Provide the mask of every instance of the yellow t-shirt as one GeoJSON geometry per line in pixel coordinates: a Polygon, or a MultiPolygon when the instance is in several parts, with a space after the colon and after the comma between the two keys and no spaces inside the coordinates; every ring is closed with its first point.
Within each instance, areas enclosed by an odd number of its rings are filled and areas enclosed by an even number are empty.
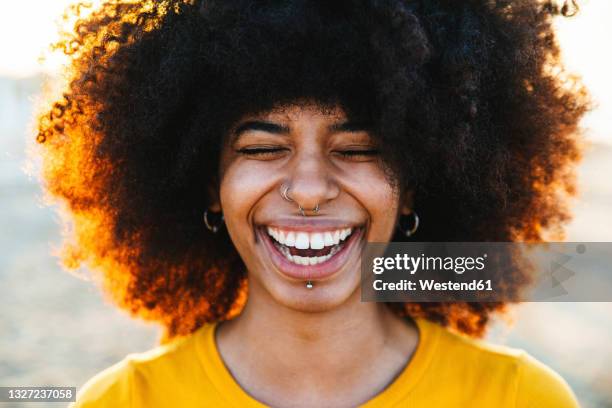
{"type": "MultiPolygon", "coordinates": [[[[364,408],[387,407],[513,407],[562,408],[579,406],[570,388],[558,374],[523,351],[502,346],[493,345],[453,333],[438,325],[418,317],[416,321],[420,335],[418,345],[409,364],[385,390],[363,405],[364,408]]],[[[131,354],[121,361],[90,379],[78,393],[73,408],[100,407],[235,407],[244,408],[265,406],[246,393],[233,378],[218,353],[215,340],[215,324],[206,324],[191,335],[141,354],[131,354]]]]}

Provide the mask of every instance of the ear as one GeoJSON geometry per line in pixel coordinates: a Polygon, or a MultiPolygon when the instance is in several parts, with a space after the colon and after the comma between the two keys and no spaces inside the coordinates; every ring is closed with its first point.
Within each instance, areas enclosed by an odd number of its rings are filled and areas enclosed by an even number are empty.
{"type": "Polygon", "coordinates": [[[209,200],[208,210],[217,213],[221,212],[222,210],[220,202],[219,191],[218,183],[214,181],[207,185],[207,189],[209,200]]]}
{"type": "Polygon", "coordinates": [[[413,190],[406,190],[401,194],[400,199],[400,203],[399,207],[400,211],[400,215],[408,215],[413,213],[414,203],[414,197],[413,190]]]}

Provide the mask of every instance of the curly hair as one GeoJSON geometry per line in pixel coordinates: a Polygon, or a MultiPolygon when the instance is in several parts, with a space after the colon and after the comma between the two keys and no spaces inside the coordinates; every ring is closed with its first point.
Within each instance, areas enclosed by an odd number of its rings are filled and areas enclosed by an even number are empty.
{"type": "MultiPolygon", "coordinates": [[[[224,136],[239,117],[308,99],[326,106],[341,106],[349,117],[370,122],[387,168],[400,188],[412,191],[422,225],[416,237],[419,241],[539,241],[562,236],[564,222],[568,220],[567,198],[574,193],[573,169],[580,158],[580,119],[591,107],[590,94],[577,76],[565,70],[552,24],[553,16],[570,14],[568,5],[532,0],[349,0],[325,2],[302,0],[165,0],[147,1],[109,0],[76,23],[57,45],[68,57],[66,90],[39,115],[37,140],[42,161],[42,180],[49,197],[61,206],[67,228],[62,253],[66,267],[89,266],[114,301],[133,315],[163,324],[166,339],[190,333],[206,322],[225,320],[239,313],[249,292],[246,269],[227,233],[214,235],[202,226],[202,212],[212,201],[205,187],[218,179],[219,157],[224,136]]],[[[482,336],[493,313],[504,310],[506,302],[390,303],[395,313],[423,317],[472,336],[482,336]]]]}

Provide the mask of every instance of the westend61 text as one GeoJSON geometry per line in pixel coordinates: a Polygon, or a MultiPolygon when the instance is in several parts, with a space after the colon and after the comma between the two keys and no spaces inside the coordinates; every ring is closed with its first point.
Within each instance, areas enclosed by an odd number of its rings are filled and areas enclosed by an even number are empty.
{"type": "Polygon", "coordinates": [[[482,290],[493,291],[491,280],[474,280],[467,282],[455,282],[451,281],[443,282],[437,282],[433,280],[419,280],[418,283],[404,279],[397,282],[385,282],[381,280],[375,280],[373,283],[374,290],[379,291],[384,291],[388,290],[393,291],[413,291],[417,290],[428,291],[484,291],[482,290]]]}

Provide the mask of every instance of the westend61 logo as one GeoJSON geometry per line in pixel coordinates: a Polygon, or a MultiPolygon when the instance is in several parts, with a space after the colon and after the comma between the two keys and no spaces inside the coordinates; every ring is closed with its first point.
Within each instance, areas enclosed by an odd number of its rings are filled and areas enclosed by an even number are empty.
{"type": "Polygon", "coordinates": [[[519,302],[523,301],[612,302],[612,243],[607,242],[591,243],[560,242],[548,243],[482,242],[393,242],[389,243],[369,243],[365,245],[361,265],[361,283],[362,301],[403,302],[519,302]]]}
{"type": "Polygon", "coordinates": [[[457,274],[462,274],[466,271],[470,271],[474,270],[481,271],[485,269],[485,262],[487,257],[486,253],[479,257],[463,256],[456,257],[426,256],[425,254],[415,257],[405,254],[397,254],[392,257],[374,257],[372,272],[378,275],[390,270],[403,270],[413,275],[420,270],[425,271],[430,271],[435,270],[452,271],[457,274]]]}

